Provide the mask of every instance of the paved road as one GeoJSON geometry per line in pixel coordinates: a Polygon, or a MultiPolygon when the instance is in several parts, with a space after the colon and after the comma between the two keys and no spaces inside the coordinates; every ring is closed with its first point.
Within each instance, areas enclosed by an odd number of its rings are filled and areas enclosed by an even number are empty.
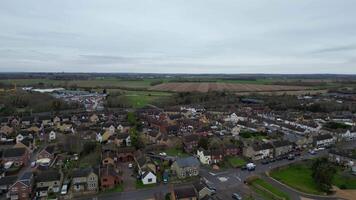
{"type": "MultiPolygon", "coordinates": [[[[320,151],[315,155],[311,155],[306,153],[299,157],[294,160],[284,160],[278,161],[264,165],[257,163],[256,171],[243,171],[239,169],[230,169],[220,172],[212,172],[210,169],[202,167],[200,171],[200,175],[204,181],[217,189],[217,196],[223,199],[231,199],[231,194],[236,192],[246,197],[247,196],[253,195],[255,199],[261,199],[252,192],[243,182],[250,176],[257,175],[263,175],[266,171],[295,162],[303,160],[322,156],[327,155],[327,151],[320,151]]],[[[91,197],[84,197],[79,199],[86,199],[109,200],[113,199],[122,200],[136,200],[149,199],[153,198],[156,194],[162,194],[164,195],[169,192],[169,185],[160,185],[160,186],[153,188],[141,190],[128,191],[119,193],[115,193],[101,194],[91,197]]],[[[273,180],[268,179],[269,182],[274,185],[281,189],[290,195],[292,199],[300,199],[300,196],[308,197],[286,187],[275,182],[272,182],[273,180]]],[[[317,197],[312,199],[318,199],[317,197]]]]}

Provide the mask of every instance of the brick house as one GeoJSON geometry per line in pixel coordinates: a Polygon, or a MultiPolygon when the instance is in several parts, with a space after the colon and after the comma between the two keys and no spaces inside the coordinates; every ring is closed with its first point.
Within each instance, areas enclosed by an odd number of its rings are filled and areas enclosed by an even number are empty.
{"type": "Polygon", "coordinates": [[[2,159],[2,163],[10,162],[14,162],[15,167],[16,166],[20,166],[24,165],[24,166],[28,165],[30,157],[29,151],[24,147],[19,147],[21,148],[12,148],[4,150],[2,159]]]}
{"type": "Polygon", "coordinates": [[[191,152],[195,150],[198,146],[199,137],[198,135],[190,134],[192,135],[188,135],[183,138],[183,142],[184,150],[187,152],[191,152]]]}
{"type": "Polygon", "coordinates": [[[226,145],[225,146],[224,151],[226,156],[236,156],[241,154],[241,148],[236,145],[230,144],[226,145]]]}
{"type": "Polygon", "coordinates": [[[33,194],[34,182],[34,176],[32,172],[27,172],[23,174],[19,180],[15,182],[12,186],[11,185],[7,194],[7,198],[12,199],[23,200],[27,200],[32,199],[33,194]]]}
{"type": "Polygon", "coordinates": [[[49,146],[48,146],[40,151],[37,155],[37,160],[47,158],[53,160],[55,156],[54,155],[55,150],[55,146],[51,145],[49,146]]]}
{"type": "Polygon", "coordinates": [[[117,150],[117,156],[118,160],[122,162],[126,162],[133,161],[134,159],[135,148],[133,147],[122,147],[117,150]]]}
{"type": "Polygon", "coordinates": [[[117,185],[122,183],[122,179],[120,175],[119,176],[119,171],[112,166],[108,166],[108,165],[100,169],[100,187],[102,191],[109,189],[115,188],[117,185]]]}

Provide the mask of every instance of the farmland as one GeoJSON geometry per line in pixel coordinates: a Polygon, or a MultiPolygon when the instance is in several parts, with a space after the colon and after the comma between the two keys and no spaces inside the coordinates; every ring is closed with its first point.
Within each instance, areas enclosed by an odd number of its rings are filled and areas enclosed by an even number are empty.
{"type": "Polygon", "coordinates": [[[165,83],[150,87],[149,90],[160,91],[184,92],[198,92],[221,91],[244,92],[257,92],[280,91],[291,91],[308,90],[308,87],[296,86],[271,85],[252,84],[230,83],[165,83]]]}

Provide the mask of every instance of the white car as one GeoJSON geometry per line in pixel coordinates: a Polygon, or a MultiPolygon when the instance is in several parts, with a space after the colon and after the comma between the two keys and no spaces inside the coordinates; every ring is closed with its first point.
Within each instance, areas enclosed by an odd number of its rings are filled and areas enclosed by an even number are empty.
{"type": "Polygon", "coordinates": [[[166,156],[168,155],[164,152],[159,153],[160,156],[166,156]]]}
{"type": "Polygon", "coordinates": [[[68,185],[66,184],[65,183],[62,187],[61,191],[61,195],[66,195],[68,191],[68,185]]]}
{"type": "Polygon", "coordinates": [[[133,164],[131,163],[129,163],[128,167],[131,169],[133,166],[133,164]]]}

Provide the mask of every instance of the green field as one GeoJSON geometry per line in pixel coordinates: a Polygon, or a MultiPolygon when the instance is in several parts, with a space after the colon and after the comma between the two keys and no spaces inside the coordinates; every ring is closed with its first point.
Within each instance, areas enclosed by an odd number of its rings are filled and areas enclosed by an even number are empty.
{"type": "Polygon", "coordinates": [[[291,198],[286,193],[275,187],[263,180],[259,178],[257,178],[250,183],[252,186],[256,191],[258,193],[264,197],[266,199],[275,199],[276,197],[279,199],[285,199],[287,200],[291,198]],[[262,188],[264,189],[261,189],[262,188]]]}
{"type": "Polygon", "coordinates": [[[185,153],[180,149],[175,148],[171,148],[163,151],[169,156],[173,156],[184,157],[188,157],[189,155],[185,153]]]}
{"type": "MultiPolygon", "coordinates": [[[[312,171],[309,163],[304,162],[304,163],[293,164],[287,167],[272,171],[271,174],[272,177],[292,187],[303,192],[314,194],[323,194],[323,192],[318,189],[312,177],[312,171]]],[[[356,189],[356,177],[351,175],[349,171],[342,171],[341,168],[337,168],[338,170],[337,174],[334,176],[333,183],[336,186],[342,189],[356,189]]]]}
{"type": "Polygon", "coordinates": [[[312,170],[307,166],[309,165],[297,163],[299,164],[295,164],[276,170],[272,171],[270,175],[274,178],[300,191],[312,194],[316,194],[319,195],[323,193],[317,188],[317,186],[312,177],[312,170]]]}
{"type": "Polygon", "coordinates": [[[229,157],[227,160],[230,165],[235,168],[237,167],[241,167],[247,163],[244,159],[237,157],[229,157]]]}

